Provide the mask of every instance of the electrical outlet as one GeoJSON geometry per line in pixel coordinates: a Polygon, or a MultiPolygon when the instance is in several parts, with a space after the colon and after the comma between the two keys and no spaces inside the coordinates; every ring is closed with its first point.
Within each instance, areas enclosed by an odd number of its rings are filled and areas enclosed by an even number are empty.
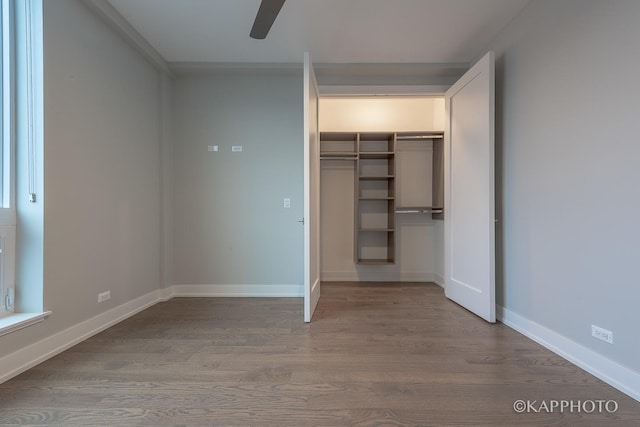
{"type": "Polygon", "coordinates": [[[284,198],[284,202],[283,207],[289,209],[287,208],[291,208],[291,199],[289,198],[284,198]]]}
{"type": "Polygon", "coordinates": [[[110,299],[110,291],[105,291],[107,292],[100,293],[98,296],[98,303],[101,303],[110,299]]]}
{"type": "Polygon", "coordinates": [[[610,344],[613,344],[613,332],[599,327],[594,325],[591,325],[592,335],[594,337],[610,344]]]}
{"type": "Polygon", "coordinates": [[[243,151],[243,147],[241,145],[239,146],[232,146],[232,152],[241,152],[243,151]]]}

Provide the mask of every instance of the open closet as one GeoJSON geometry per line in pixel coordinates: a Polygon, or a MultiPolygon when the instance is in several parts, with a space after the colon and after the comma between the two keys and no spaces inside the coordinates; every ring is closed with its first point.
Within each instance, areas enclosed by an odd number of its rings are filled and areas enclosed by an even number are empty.
{"type": "Polygon", "coordinates": [[[444,286],[446,296],[490,322],[495,322],[495,190],[494,173],[495,70],[493,53],[489,51],[440,97],[405,97],[371,96],[364,97],[324,96],[319,92],[309,55],[305,54],[304,79],[304,165],[305,215],[303,219],[305,243],[304,304],[305,321],[310,321],[321,294],[321,281],[432,281],[444,286]]]}
{"type": "Polygon", "coordinates": [[[366,281],[435,281],[442,284],[444,184],[443,167],[444,97],[341,96],[321,98],[319,105],[320,151],[320,180],[321,276],[323,280],[366,281]]]}

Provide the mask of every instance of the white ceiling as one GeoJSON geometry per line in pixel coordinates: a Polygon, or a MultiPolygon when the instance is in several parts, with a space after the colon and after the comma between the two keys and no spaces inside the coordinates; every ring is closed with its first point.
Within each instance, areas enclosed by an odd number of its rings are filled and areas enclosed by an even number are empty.
{"type": "Polygon", "coordinates": [[[421,63],[438,64],[451,63],[466,64],[475,59],[505,25],[524,7],[528,0],[287,0],[266,40],[249,39],[249,33],[261,0],[108,0],[168,62],[261,63],[300,63],[304,51],[309,51],[315,63],[421,63]]]}

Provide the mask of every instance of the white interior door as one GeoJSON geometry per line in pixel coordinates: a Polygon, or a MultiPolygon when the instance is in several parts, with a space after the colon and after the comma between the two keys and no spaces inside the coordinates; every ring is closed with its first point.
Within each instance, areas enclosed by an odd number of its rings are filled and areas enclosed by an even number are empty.
{"type": "Polygon", "coordinates": [[[445,142],[445,292],[447,297],[490,322],[495,322],[495,229],[494,180],[494,83],[494,52],[489,52],[448,90],[445,97],[446,115],[445,142]]]}
{"type": "Polygon", "coordinates": [[[308,53],[304,53],[304,221],[304,322],[310,322],[320,297],[320,223],[319,219],[320,203],[319,123],[318,114],[319,93],[313,67],[308,53]]]}

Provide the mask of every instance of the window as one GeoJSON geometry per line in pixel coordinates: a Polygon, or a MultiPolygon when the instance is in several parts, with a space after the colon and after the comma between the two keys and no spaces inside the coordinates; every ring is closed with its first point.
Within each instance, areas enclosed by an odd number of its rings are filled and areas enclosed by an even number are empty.
{"type": "Polygon", "coordinates": [[[0,48],[2,57],[0,91],[2,101],[0,105],[1,140],[0,145],[0,293],[2,297],[0,304],[0,315],[13,311],[14,289],[16,217],[13,194],[14,185],[13,174],[14,167],[15,101],[15,91],[14,78],[15,62],[14,33],[15,25],[13,1],[9,0],[1,0],[0,19],[2,27],[0,33],[0,48]]]}
{"type": "Polygon", "coordinates": [[[0,58],[0,147],[0,337],[44,320],[51,312],[44,311],[43,290],[44,229],[43,180],[44,137],[43,116],[44,112],[43,89],[43,0],[0,0],[0,58]]]}

